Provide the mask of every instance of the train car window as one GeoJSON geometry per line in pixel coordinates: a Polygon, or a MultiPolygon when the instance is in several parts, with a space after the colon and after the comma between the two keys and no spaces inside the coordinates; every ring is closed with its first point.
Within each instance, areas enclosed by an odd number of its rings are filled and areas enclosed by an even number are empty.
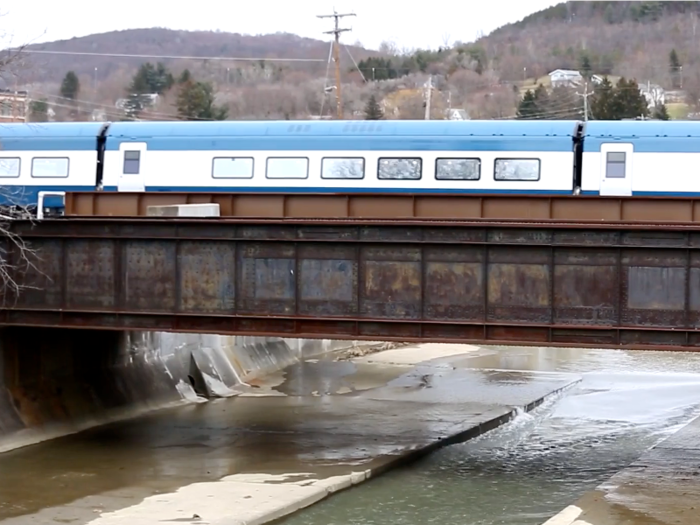
{"type": "Polygon", "coordinates": [[[213,159],[212,174],[213,179],[214,178],[252,179],[254,172],[254,159],[247,157],[244,158],[218,157],[213,159]]]}
{"type": "Polygon", "coordinates": [[[69,158],[42,158],[36,157],[32,159],[32,165],[31,176],[38,178],[67,178],[69,173],[69,158]]]}
{"type": "Polygon", "coordinates": [[[383,180],[420,180],[422,175],[422,159],[418,158],[380,158],[378,162],[378,179],[383,180]]]}
{"type": "Polygon", "coordinates": [[[495,166],[494,179],[498,181],[538,181],[540,178],[540,167],[541,163],[540,159],[530,159],[504,158],[495,160],[495,166]]]}
{"type": "Polygon", "coordinates": [[[308,178],[308,168],[309,162],[308,158],[275,158],[269,157],[267,161],[266,177],[270,179],[304,179],[308,178]]]}
{"type": "Polygon", "coordinates": [[[132,175],[138,175],[140,172],[140,151],[136,150],[125,150],[124,153],[124,159],[123,174],[132,175]]]}
{"type": "Polygon", "coordinates": [[[0,178],[16,178],[20,176],[20,168],[21,162],[20,158],[0,158],[0,178]]]}
{"type": "Polygon", "coordinates": [[[606,155],[606,178],[625,178],[626,172],[626,152],[608,152],[606,155]]]}
{"type": "Polygon", "coordinates": [[[363,179],[365,172],[365,158],[322,158],[322,164],[321,177],[324,179],[363,179]]]}
{"type": "Polygon", "coordinates": [[[438,180],[480,180],[480,175],[481,161],[477,158],[444,158],[436,160],[436,167],[435,178],[438,180]]]}

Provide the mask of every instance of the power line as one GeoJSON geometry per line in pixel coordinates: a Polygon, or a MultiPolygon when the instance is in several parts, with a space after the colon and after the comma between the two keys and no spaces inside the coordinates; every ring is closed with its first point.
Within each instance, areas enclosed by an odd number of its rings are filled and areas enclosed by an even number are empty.
{"type": "Polygon", "coordinates": [[[334,53],[336,81],[337,116],[340,121],[343,118],[341,84],[340,65],[340,34],[343,32],[351,31],[351,29],[347,28],[340,29],[339,24],[340,18],[357,16],[353,13],[338,14],[334,9],[333,15],[317,15],[317,17],[322,19],[329,18],[334,18],[334,30],[324,32],[324,34],[333,34],[335,38],[334,53]]]}
{"type": "Polygon", "coordinates": [[[207,57],[197,56],[159,55],[137,54],[113,53],[84,52],[64,51],[25,50],[20,51],[23,53],[32,54],[63,55],[107,57],[130,58],[170,59],[183,60],[201,60],[224,61],[240,61],[257,62],[261,61],[274,62],[324,62],[324,59],[298,58],[279,58],[261,57],[257,58],[249,57],[229,57],[211,56],[207,57]]]}

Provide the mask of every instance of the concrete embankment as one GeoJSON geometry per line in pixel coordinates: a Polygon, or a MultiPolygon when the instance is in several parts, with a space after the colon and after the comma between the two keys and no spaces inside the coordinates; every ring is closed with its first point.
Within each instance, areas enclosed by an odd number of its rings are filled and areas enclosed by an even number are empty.
{"type": "Polygon", "coordinates": [[[52,458],[52,472],[71,471],[71,484],[57,484],[47,475],[38,487],[37,476],[25,472],[23,458],[15,458],[12,466],[0,462],[0,469],[20,474],[14,478],[18,486],[25,475],[30,496],[22,500],[23,489],[15,489],[14,505],[22,505],[22,510],[5,513],[4,525],[61,521],[81,525],[135,525],[168,522],[193,522],[211,525],[260,524],[275,520],[445,445],[475,437],[512,419],[519,411],[532,409],[547,397],[578,382],[580,377],[572,374],[523,372],[469,368],[470,356],[479,359],[480,348],[456,345],[421,345],[347,359],[307,359],[289,367],[282,373],[270,374],[239,396],[193,407],[184,407],[170,414],[155,414],[119,425],[120,441],[109,440],[109,448],[100,446],[101,441],[82,435],[49,444],[25,460],[35,462],[39,454],[52,458]],[[31,493],[51,494],[51,501],[38,506],[31,493]],[[65,460],[72,450],[83,451],[65,460]]]}
{"type": "Polygon", "coordinates": [[[203,401],[207,398],[233,396],[247,382],[283,368],[300,360],[354,346],[352,341],[297,340],[209,335],[80,330],[6,328],[0,331],[0,452],[13,449],[170,406],[203,401]]]}
{"type": "Polygon", "coordinates": [[[700,524],[700,418],[697,418],[679,431],[648,451],[639,459],[601,485],[597,489],[586,494],[578,501],[547,521],[544,525],[695,525],[700,524]]]}

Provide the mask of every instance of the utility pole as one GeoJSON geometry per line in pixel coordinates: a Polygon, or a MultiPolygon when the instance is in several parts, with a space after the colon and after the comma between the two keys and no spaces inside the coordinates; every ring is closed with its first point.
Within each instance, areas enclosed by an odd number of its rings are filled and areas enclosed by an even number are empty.
{"type": "Polygon", "coordinates": [[[577,95],[582,96],[584,101],[584,121],[588,121],[589,113],[589,108],[588,97],[593,94],[595,93],[593,92],[589,92],[588,89],[588,85],[587,81],[584,85],[584,93],[577,93],[577,95]]]}
{"type": "Polygon", "coordinates": [[[430,120],[431,105],[432,87],[432,76],[429,76],[427,84],[427,92],[425,110],[425,115],[424,120],[430,120]]]}
{"type": "Polygon", "coordinates": [[[341,18],[352,16],[357,16],[353,13],[338,14],[334,8],[334,13],[331,15],[317,15],[317,17],[322,19],[329,18],[334,18],[334,30],[324,32],[324,34],[333,34],[335,38],[334,45],[334,55],[335,67],[336,87],[337,109],[337,118],[342,121],[343,117],[341,85],[340,58],[340,33],[352,30],[348,28],[341,29],[339,26],[339,22],[341,18]]]}

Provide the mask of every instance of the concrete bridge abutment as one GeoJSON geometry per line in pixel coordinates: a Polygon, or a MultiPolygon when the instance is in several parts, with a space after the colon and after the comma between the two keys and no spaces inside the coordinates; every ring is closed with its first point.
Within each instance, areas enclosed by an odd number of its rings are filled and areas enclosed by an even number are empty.
{"type": "Polygon", "coordinates": [[[207,398],[232,396],[242,392],[238,387],[262,375],[278,371],[299,360],[353,347],[353,341],[308,340],[151,332],[125,332],[105,330],[7,327],[0,329],[0,453],[114,421],[134,417],[150,411],[193,402],[203,402],[207,398]]]}

